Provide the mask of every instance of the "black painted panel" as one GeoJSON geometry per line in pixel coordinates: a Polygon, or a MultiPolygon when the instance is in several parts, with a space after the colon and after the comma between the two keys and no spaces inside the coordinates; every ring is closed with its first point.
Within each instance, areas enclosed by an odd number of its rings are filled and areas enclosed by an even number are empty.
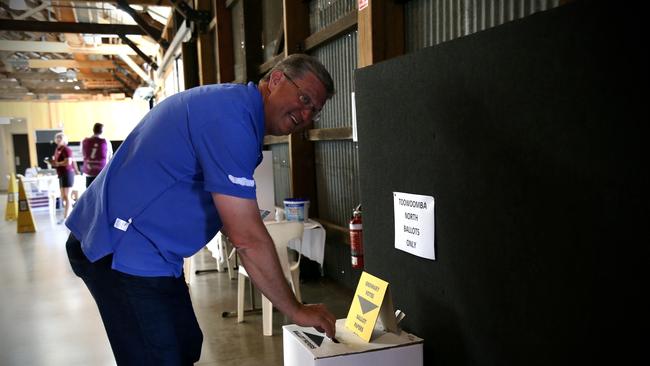
{"type": "Polygon", "coordinates": [[[640,9],[609,3],[604,6],[593,2],[578,2],[356,71],[361,184],[367,271],[391,282],[395,305],[407,313],[404,327],[425,339],[425,364],[448,365],[549,365],[631,357],[641,354],[634,346],[648,337],[636,338],[625,329],[642,329],[646,316],[640,299],[647,274],[648,173],[646,151],[648,112],[641,88],[648,85],[646,42],[642,38],[640,9]],[[435,196],[436,204],[436,262],[419,258],[394,249],[392,191],[435,196]]]}

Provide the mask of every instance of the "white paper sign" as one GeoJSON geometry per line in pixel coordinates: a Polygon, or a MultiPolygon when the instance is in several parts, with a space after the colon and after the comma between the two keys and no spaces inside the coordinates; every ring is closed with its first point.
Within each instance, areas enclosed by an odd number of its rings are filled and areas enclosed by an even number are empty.
{"type": "Polygon", "coordinates": [[[435,239],[434,197],[397,192],[393,192],[394,196],[395,247],[396,248],[417,256],[429,259],[435,260],[434,237],[435,239]]]}

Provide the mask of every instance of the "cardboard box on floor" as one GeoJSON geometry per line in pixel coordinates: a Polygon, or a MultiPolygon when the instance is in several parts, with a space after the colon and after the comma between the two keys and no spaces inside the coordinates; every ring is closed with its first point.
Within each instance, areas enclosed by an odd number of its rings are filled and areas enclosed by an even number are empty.
{"type": "Polygon", "coordinates": [[[313,328],[300,327],[292,324],[283,327],[284,366],[364,366],[368,365],[377,366],[423,366],[423,340],[416,336],[402,331],[398,334],[374,329],[371,342],[366,342],[345,327],[345,319],[339,319],[336,323],[336,338],[340,343],[335,343],[323,334],[318,332],[313,328]]]}

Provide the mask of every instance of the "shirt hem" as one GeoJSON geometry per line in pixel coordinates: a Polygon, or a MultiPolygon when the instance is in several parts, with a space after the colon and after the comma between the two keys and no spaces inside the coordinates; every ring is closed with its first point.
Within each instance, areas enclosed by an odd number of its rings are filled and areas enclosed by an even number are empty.
{"type": "Polygon", "coordinates": [[[89,261],[93,263],[102,258],[113,253],[111,250],[107,251],[106,253],[93,251],[91,250],[83,244],[85,240],[84,236],[78,228],[70,222],[66,221],[65,224],[72,234],[81,244],[81,249],[84,254],[89,261]]]}
{"type": "Polygon", "coordinates": [[[125,273],[130,275],[146,277],[173,277],[177,278],[181,277],[182,271],[176,273],[176,271],[145,270],[132,268],[128,266],[117,263],[114,258],[111,268],[114,270],[125,273]]]}

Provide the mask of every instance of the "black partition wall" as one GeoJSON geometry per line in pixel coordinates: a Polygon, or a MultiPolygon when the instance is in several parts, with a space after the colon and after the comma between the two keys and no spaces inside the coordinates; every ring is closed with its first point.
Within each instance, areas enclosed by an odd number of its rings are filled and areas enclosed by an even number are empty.
{"type": "Polygon", "coordinates": [[[648,169],[646,148],[648,115],[643,89],[648,85],[647,59],[639,9],[613,2],[603,6],[594,1],[577,2],[356,71],[356,89],[366,270],[390,282],[395,305],[407,314],[402,327],[425,339],[425,360],[428,365],[534,365],[581,364],[613,357],[617,364],[640,354],[638,345],[647,343],[647,333],[636,336],[647,324],[641,299],[647,284],[648,169]],[[436,261],[419,258],[394,248],[393,191],[434,196],[436,224],[436,261]]]}

